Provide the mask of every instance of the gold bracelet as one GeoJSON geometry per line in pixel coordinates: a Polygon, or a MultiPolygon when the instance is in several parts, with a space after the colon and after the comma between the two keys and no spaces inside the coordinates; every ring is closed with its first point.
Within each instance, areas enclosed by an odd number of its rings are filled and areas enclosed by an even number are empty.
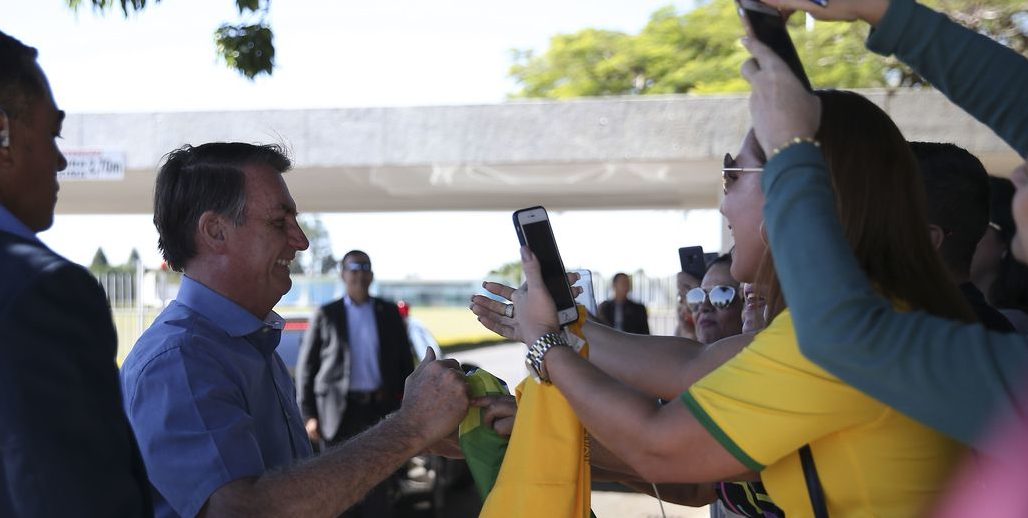
{"type": "Polygon", "coordinates": [[[780,147],[773,149],[767,160],[769,160],[790,147],[799,144],[807,143],[812,144],[820,149],[821,143],[813,138],[806,137],[808,138],[795,137],[780,147]]]}

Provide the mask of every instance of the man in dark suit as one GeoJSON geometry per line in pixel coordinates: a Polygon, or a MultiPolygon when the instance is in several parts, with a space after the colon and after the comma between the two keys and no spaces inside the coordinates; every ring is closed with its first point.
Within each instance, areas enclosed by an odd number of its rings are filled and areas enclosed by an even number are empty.
{"type": "Polygon", "coordinates": [[[614,298],[603,302],[598,308],[599,317],[608,325],[624,332],[649,335],[649,328],[647,311],[644,305],[628,299],[628,295],[631,290],[631,279],[626,273],[616,273],[613,279],[614,298]]]}
{"type": "Polygon", "coordinates": [[[0,495],[0,516],[152,516],[149,486],[139,453],[124,413],[115,358],[117,350],[116,334],[104,293],[89,272],[51,251],[34,235],[51,227],[58,188],[56,174],[68,164],[54,141],[60,134],[64,113],[57,109],[44,73],[36,63],[36,51],[0,31],[0,495]]]}
{"type": "MultiPolygon", "coordinates": [[[[324,447],[334,446],[362,432],[399,407],[403,397],[404,381],[414,368],[413,349],[396,303],[370,296],[369,289],[373,279],[370,257],[362,251],[354,250],[347,253],[341,262],[342,276],[346,289],[344,297],[319,308],[301,345],[296,370],[297,398],[309,437],[324,447]]],[[[388,480],[370,493],[361,506],[351,509],[346,516],[380,517],[389,514],[388,480]]]]}

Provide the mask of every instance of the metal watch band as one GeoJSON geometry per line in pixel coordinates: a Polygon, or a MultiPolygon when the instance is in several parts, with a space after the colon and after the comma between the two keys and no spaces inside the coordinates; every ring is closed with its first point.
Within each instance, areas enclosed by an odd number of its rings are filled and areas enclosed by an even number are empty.
{"type": "Polygon", "coordinates": [[[526,360],[526,364],[529,370],[538,381],[549,383],[549,378],[543,374],[543,360],[547,351],[556,346],[563,346],[570,347],[562,333],[552,332],[544,335],[537,339],[528,350],[526,360]]]}

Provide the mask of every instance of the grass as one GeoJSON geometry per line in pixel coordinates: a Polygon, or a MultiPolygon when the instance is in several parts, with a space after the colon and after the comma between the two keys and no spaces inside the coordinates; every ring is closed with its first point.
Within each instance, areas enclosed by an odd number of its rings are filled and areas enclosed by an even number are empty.
{"type": "Polygon", "coordinates": [[[477,320],[476,316],[466,307],[423,307],[412,309],[411,316],[419,320],[433,334],[440,346],[444,348],[483,343],[505,341],[502,337],[483,327],[477,320]]]}

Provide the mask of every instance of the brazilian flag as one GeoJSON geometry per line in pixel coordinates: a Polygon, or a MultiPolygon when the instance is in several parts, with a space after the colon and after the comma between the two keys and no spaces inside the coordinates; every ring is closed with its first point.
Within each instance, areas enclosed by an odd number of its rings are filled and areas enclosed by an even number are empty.
{"type": "MultiPolygon", "coordinates": [[[[460,443],[484,503],[480,518],[590,518],[591,484],[588,437],[570,405],[556,387],[527,378],[514,390],[518,403],[518,411],[510,441],[505,441],[481,421],[481,409],[473,406],[460,428],[460,443]]],[[[480,370],[470,374],[471,396],[507,393],[501,382],[491,375],[480,370]]],[[[588,358],[588,345],[584,341],[581,327],[586,318],[584,308],[579,306],[579,322],[568,331],[578,337],[579,353],[588,358]]]]}

